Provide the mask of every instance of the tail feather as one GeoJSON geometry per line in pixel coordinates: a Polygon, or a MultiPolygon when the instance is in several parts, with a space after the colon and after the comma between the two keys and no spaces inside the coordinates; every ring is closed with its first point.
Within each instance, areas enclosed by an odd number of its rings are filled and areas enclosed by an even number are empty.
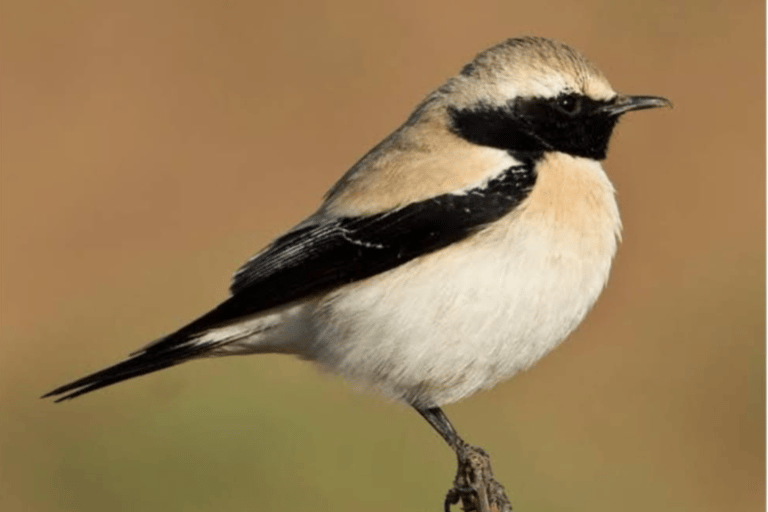
{"type": "Polygon", "coordinates": [[[41,398],[53,397],[59,395],[56,399],[56,403],[74,398],[101,388],[163,369],[174,366],[202,355],[212,348],[211,344],[203,344],[201,345],[182,345],[169,350],[141,352],[121,362],[59,387],[45,394],[41,398]]]}
{"type": "Polygon", "coordinates": [[[208,356],[218,348],[238,340],[265,333],[274,327],[277,317],[268,317],[269,321],[262,325],[258,320],[246,321],[241,325],[231,322],[222,321],[223,315],[229,314],[236,319],[236,313],[229,310],[241,305],[234,298],[230,298],[213,310],[182,328],[130,354],[128,359],[59,387],[45,394],[41,398],[56,397],[55,402],[65,401],[123,381],[177,365],[192,359],[208,356]]]}

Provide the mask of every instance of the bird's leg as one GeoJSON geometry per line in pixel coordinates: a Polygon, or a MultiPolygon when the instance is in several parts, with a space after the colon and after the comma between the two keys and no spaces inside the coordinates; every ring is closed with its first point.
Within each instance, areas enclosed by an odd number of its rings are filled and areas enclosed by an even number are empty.
{"type": "Polygon", "coordinates": [[[465,512],[510,512],[512,507],[502,485],[494,479],[490,462],[490,458],[484,450],[470,445],[461,438],[443,411],[438,407],[427,408],[414,406],[417,410],[456,452],[458,468],[453,487],[449,490],[444,503],[444,512],[449,512],[451,505],[461,502],[465,512]]]}

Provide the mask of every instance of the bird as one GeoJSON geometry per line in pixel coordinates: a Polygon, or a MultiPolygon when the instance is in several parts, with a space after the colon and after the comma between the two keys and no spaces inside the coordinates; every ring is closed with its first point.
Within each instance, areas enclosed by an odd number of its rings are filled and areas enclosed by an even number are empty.
{"type": "Polygon", "coordinates": [[[277,353],[296,355],[354,384],[412,406],[461,457],[466,444],[441,408],[499,383],[532,366],[576,329],[605,287],[621,235],[621,221],[613,187],[601,165],[617,121],[628,112],[672,105],[664,97],[617,94],[599,69],[574,48],[551,39],[527,36],[508,39],[483,51],[419,103],[404,123],[356,162],[326,194],[318,210],[253,256],[234,273],[228,299],[190,323],[129,355],[128,359],[45,393],[59,402],[191,360],[209,357],[277,353]]]}

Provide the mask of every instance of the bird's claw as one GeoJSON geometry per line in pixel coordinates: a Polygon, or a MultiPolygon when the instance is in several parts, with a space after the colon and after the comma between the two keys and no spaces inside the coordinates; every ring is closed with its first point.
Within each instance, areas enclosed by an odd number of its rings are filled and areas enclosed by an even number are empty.
{"type": "Polygon", "coordinates": [[[511,512],[512,508],[511,504],[502,485],[494,479],[489,457],[486,452],[481,449],[467,445],[461,447],[457,450],[458,466],[457,472],[453,487],[448,491],[444,504],[444,512],[449,512],[452,505],[461,502],[465,512],[511,512]]]}

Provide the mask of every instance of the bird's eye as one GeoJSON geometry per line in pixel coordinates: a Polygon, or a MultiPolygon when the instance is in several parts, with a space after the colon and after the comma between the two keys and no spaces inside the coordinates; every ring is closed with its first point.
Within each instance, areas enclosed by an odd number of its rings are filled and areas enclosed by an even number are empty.
{"type": "Polygon", "coordinates": [[[569,95],[558,98],[556,102],[557,109],[566,114],[570,116],[576,115],[580,112],[582,105],[582,100],[577,96],[569,95]]]}

